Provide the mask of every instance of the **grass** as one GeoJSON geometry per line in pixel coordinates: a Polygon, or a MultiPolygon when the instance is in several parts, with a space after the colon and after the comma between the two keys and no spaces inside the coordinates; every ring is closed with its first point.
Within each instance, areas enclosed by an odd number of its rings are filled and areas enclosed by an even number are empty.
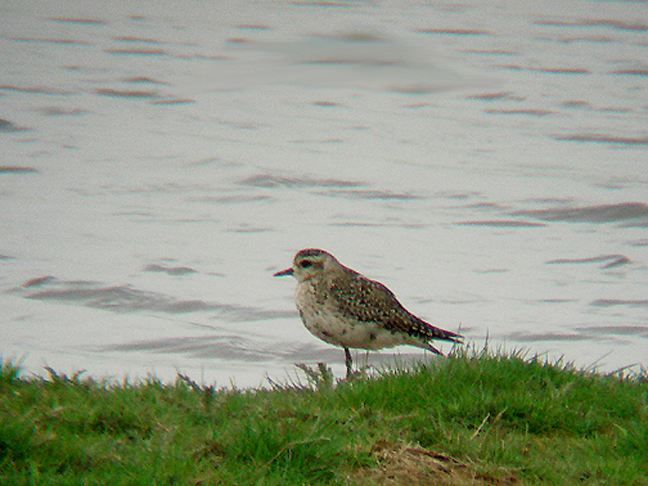
{"type": "Polygon", "coordinates": [[[307,384],[274,384],[271,390],[217,390],[181,376],[171,385],[152,378],[144,382],[120,384],[96,381],[81,375],[60,375],[48,368],[49,378],[22,378],[19,365],[7,361],[0,367],[0,484],[82,485],[191,485],[426,485],[648,485],[648,377],[643,373],[628,376],[621,373],[609,375],[580,371],[570,366],[514,354],[462,352],[408,369],[394,369],[336,383],[325,365],[314,369],[301,365],[307,384]]]}

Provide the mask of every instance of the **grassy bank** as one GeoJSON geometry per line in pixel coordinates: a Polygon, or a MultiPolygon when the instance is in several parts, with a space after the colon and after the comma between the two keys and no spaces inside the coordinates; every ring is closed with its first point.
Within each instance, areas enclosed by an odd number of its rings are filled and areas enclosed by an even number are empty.
{"type": "Polygon", "coordinates": [[[0,484],[109,484],[113,485],[220,484],[230,485],[372,484],[506,485],[510,484],[585,485],[648,485],[648,379],[644,376],[625,377],[588,373],[534,359],[483,353],[435,360],[411,370],[396,370],[333,385],[330,375],[311,369],[310,386],[277,386],[272,390],[215,390],[181,378],[171,385],[152,380],[136,384],[112,384],[50,373],[49,379],[23,378],[18,367],[5,362],[0,375],[0,484]]]}

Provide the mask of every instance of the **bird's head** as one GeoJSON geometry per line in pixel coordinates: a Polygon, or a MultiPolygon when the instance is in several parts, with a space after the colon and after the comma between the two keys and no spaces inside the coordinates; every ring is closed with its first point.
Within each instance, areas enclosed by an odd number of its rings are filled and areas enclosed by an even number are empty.
{"type": "Polygon", "coordinates": [[[275,273],[274,276],[283,276],[292,275],[300,282],[319,277],[328,271],[342,267],[340,263],[330,254],[324,250],[311,248],[302,250],[297,253],[294,258],[292,267],[288,269],[275,273]]]}

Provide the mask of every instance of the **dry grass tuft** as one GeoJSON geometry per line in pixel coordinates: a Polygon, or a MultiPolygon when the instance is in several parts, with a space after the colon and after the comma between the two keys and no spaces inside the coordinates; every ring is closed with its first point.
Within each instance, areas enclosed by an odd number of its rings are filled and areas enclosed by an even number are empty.
{"type": "Polygon", "coordinates": [[[376,486],[506,486],[518,484],[517,478],[510,474],[497,477],[477,473],[471,465],[463,463],[447,455],[438,453],[415,445],[404,443],[390,443],[386,441],[380,441],[373,446],[372,451],[378,463],[374,466],[356,471],[350,479],[359,486],[369,485],[376,486]]]}

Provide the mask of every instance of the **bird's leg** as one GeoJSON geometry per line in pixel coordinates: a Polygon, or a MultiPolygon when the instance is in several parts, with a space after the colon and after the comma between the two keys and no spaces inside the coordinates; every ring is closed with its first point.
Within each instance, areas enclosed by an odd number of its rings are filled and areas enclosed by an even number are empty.
{"type": "Polygon", "coordinates": [[[348,378],[352,375],[353,371],[352,366],[352,357],[349,348],[345,347],[344,346],[345,356],[345,362],[347,373],[347,378],[348,378]]]}

